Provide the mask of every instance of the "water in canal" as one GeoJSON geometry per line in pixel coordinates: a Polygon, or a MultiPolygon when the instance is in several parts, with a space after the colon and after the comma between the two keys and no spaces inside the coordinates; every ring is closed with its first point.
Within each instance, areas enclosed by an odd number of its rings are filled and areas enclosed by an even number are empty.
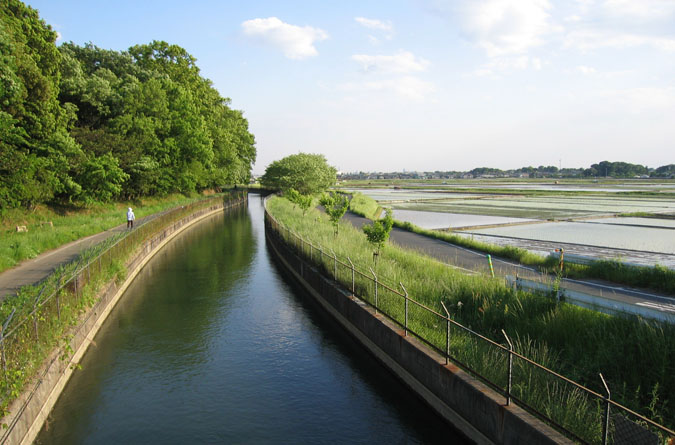
{"type": "Polygon", "coordinates": [[[401,444],[424,443],[463,443],[463,439],[409,392],[376,361],[322,315],[298,289],[290,286],[270,257],[264,240],[263,211],[259,197],[250,197],[249,207],[215,216],[183,233],[162,250],[142,271],[102,327],[43,428],[36,443],[146,444],[157,443],[372,443],[401,444]]]}

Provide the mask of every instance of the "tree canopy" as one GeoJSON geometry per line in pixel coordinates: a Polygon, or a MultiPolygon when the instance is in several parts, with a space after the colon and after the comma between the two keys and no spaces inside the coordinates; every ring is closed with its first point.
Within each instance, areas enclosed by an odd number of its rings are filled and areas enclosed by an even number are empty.
{"type": "Polygon", "coordinates": [[[273,162],[267,167],[265,172],[260,181],[263,186],[268,188],[286,191],[292,188],[303,194],[312,194],[322,192],[335,184],[337,171],[334,167],[329,166],[324,156],[319,154],[314,154],[298,153],[273,162]]]}
{"type": "Polygon", "coordinates": [[[38,15],[37,11],[16,0],[4,0],[0,15],[0,207],[5,208],[33,205],[56,200],[71,202],[107,201],[112,199],[178,192],[187,193],[221,185],[249,181],[251,166],[256,157],[255,141],[242,112],[229,108],[230,100],[222,97],[209,80],[202,77],[194,59],[184,48],[160,41],[134,46],[125,51],[103,50],[92,44],[81,46],[70,43],[55,46],[56,34],[38,15]]]}

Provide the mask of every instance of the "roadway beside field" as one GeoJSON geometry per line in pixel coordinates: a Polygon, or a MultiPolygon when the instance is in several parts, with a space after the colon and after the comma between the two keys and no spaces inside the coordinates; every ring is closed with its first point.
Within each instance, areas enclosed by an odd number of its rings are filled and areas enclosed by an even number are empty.
{"type": "MultiPolygon", "coordinates": [[[[390,237],[392,242],[403,248],[420,252],[451,266],[469,273],[490,273],[486,254],[451,244],[447,242],[394,227],[391,232],[390,237]]],[[[600,280],[579,280],[566,278],[561,281],[561,288],[599,297],[608,298],[625,303],[642,306],[648,306],[662,312],[675,313],[675,298],[645,290],[631,288],[600,280]]],[[[546,275],[531,267],[525,266],[515,262],[492,256],[495,275],[503,277],[507,275],[516,276],[530,280],[548,282],[552,280],[550,276],[546,275]]],[[[347,211],[343,218],[360,230],[363,225],[372,222],[368,219],[347,211]]]]}

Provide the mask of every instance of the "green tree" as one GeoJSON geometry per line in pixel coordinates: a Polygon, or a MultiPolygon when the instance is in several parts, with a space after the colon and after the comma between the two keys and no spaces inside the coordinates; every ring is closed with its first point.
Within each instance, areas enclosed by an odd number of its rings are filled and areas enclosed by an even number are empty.
{"type": "Polygon", "coordinates": [[[129,179],[129,175],[119,167],[117,158],[113,157],[109,152],[99,157],[92,158],[84,162],[82,166],[82,171],[78,178],[78,182],[83,186],[83,197],[86,202],[102,201],[105,202],[121,195],[123,184],[129,179]]]}
{"type": "Polygon", "coordinates": [[[294,189],[290,189],[284,193],[284,196],[290,201],[300,207],[303,212],[304,217],[311,206],[314,200],[311,195],[304,195],[300,193],[294,189]]]}
{"type": "Polygon", "coordinates": [[[385,217],[377,220],[374,220],[371,225],[364,225],[362,228],[369,243],[375,248],[375,252],[373,252],[373,258],[375,263],[377,260],[383,247],[388,239],[393,226],[393,218],[389,209],[387,209],[385,217]]]}
{"type": "Polygon", "coordinates": [[[80,190],[71,175],[70,160],[79,158],[79,148],[69,135],[67,129],[71,115],[58,101],[60,53],[55,45],[56,33],[38,15],[37,11],[16,0],[3,0],[0,10],[0,131],[2,135],[1,155],[4,161],[0,173],[3,205],[30,207],[58,196],[69,199],[80,190]]]}
{"type": "Polygon", "coordinates": [[[657,168],[652,172],[650,176],[654,177],[669,178],[675,176],[675,164],[669,164],[667,165],[661,166],[657,168]]]}
{"type": "Polygon", "coordinates": [[[339,221],[346,212],[349,205],[349,201],[347,196],[343,194],[333,193],[326,193],[320,198],[320,203],[325,209],[334,228],[335,236],[337,236],[339,232],[339,221]]]}
{"type": "Polygon", "coordinates": [[[261,184],[265,187],[285,191],[292,188],[303,194],[313,194],[325,191],[330,187],[335,184],[337,170],[333,167],[328,165],[324,156],[319,154],[314,154],[298,153],[300,154],[291,155],[270,164],[261,178],[261,184]]]}

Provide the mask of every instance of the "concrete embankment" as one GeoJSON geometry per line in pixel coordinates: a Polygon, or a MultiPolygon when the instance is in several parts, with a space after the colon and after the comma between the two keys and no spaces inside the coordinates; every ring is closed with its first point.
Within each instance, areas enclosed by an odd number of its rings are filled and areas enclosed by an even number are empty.
{"type": "Polygon", "coordinates": [[[246,196],[241,199],[229,202],[224,202],[201,209],[190,215],[171,224],[147,239],[126,264],[127,272],[126,279],[121,283],[111,282],[101,290],[94,306],[87,311],[70,334],[70,340],[67,347],[60,347],[52,352],[36,377],[35,381],[9,407],[9,413],[0,422],[5,425],[0,438],[0,444],[32,444],[70,377],[98,331],[127,288],[146,263],[169,242],[176,236],[189,227],[202,220],[223,211],[222,209],[246,205],[246,196]]]}
{"type": "Polygon", "coordinates": [[[446,365],[445,359],[410,336],[405,336],[401,328],[380,314],[376,314],[373,308],[344,290],[294,253],[266,223],[266,237],[273,253],[280,263],[301,286],[311,295],[312,299],[338,322],[379,360],[437,412],[474,442],[482,444],[494,443],[503,444],[537,444],[572,443],[562,435],[517,406],[504,404],[506,399],[452,364],[446,365]]]}

